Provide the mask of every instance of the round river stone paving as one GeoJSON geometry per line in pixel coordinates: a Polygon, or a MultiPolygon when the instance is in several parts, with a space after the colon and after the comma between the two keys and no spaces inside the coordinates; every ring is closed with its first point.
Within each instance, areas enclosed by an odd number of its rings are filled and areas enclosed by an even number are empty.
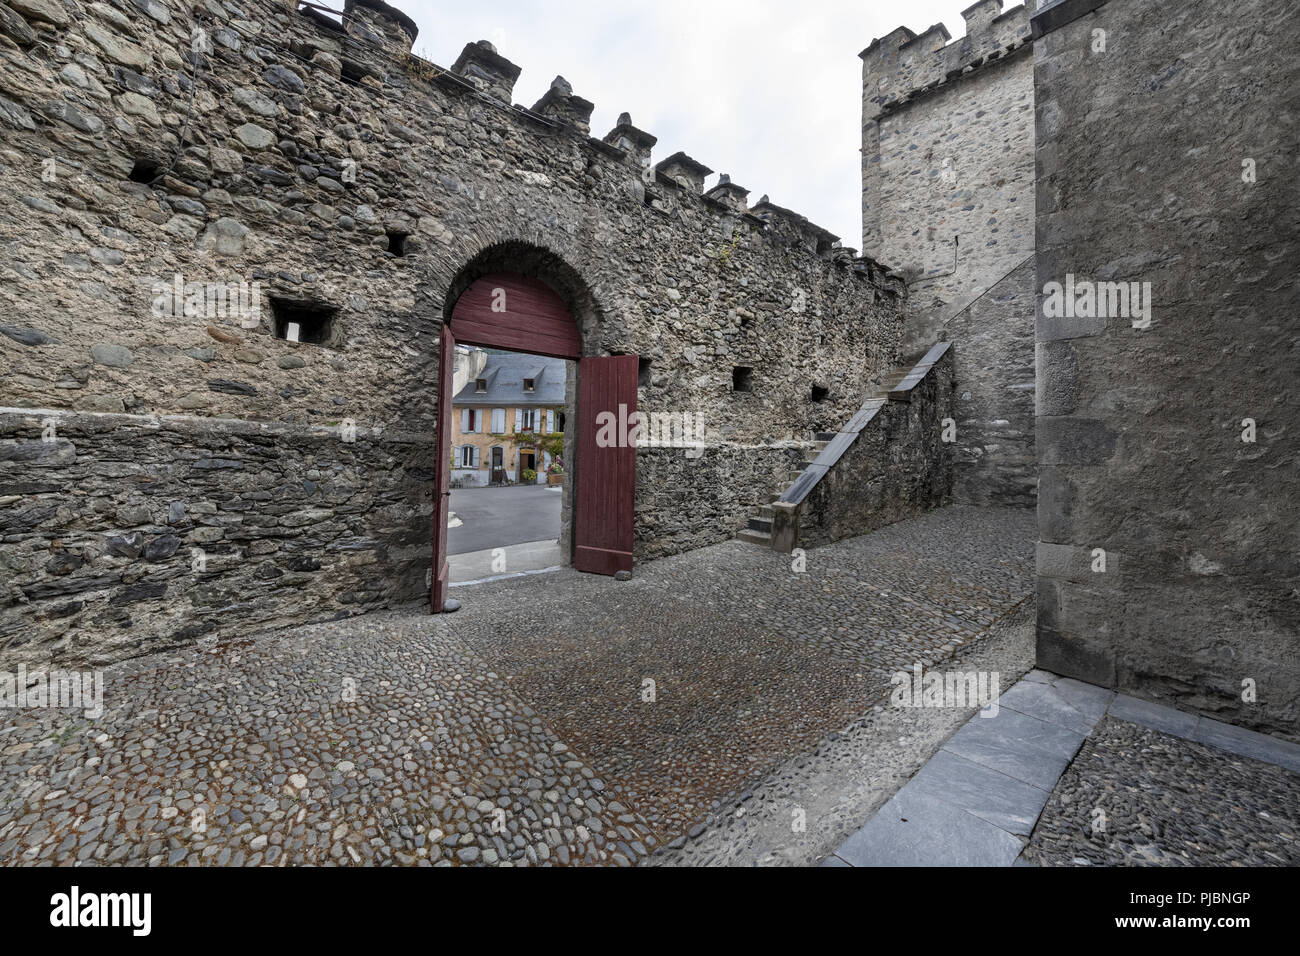
{"type": "Polygon", "coordinates": [[[0,714],[0,863],[192,865],[636,865],[665,843],[705,826],[721,801],[850,724],[888,697],[891,676],[916,664],[938,665],[1032,593],[1034,515],[1022,510],[949,508],[807,554],[807,564],[752,545],[730,542],[642,566],[631,583],[565,572],[455,590],[466,609],[454,616],[432,618],[416,607],[157,655],[106,669],[104,714],[28,709],[0,714]]]}
{"type": "Polygon", "coordinates": [[[1045,866],[1176,866],[1221,867],[1300,865],[1300,776],[1284,768],[1235,755],[1114,718],[1107,718],[1089,739],[1056,788],[1023,855],[1027,863],[1045,866]]]}

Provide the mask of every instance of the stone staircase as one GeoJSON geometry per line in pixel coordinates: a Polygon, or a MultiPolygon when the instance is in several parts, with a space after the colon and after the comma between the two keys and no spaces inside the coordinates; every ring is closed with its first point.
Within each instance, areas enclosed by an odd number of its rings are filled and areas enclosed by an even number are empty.
{"type": "MultiPolygon", "coordinates": [[[[818,433],[810,447],[812,451],[797,472],[770,496],[769,503],[760,507],[756,515],[750,518],[746,527],[737,536],[739,540],[771,548],[774,514],[772,504],[779,501],[803,479],[825,449],[839,437],[839,433],[818,433]]],[[[876,402],[882,404],[890,400],[890,394],[913,374],[914,370],[911,365],[894,367],[885,377],[882,385],[865,404],[876,402]]]]}
{"type": "MultiPolygon", "coordinates": [[[[760,507],[756,516],[750,518],[746,528],[739,533],[738,539],[770,548],[772,531],[773,511],[770,503],[760,507]]],[[[794,486],[807,469],[812,466],[817,458],[837,435],[834,433],[818,433],[808,447],[810,451],[802,465],[793,475],[770,496],[769,502],[779,501],[784,493],[794,486]]]]}

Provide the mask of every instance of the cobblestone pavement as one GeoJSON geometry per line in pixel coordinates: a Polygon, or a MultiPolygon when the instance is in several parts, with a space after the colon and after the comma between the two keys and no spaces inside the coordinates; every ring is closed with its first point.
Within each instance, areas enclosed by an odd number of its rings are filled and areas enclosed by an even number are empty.
{"type": "MultiPolygon", "coordinates": [[[[818,866],[910,780],[975,712],[976,708],[897,708],[885,703],[847,728],[829,734],[813,751],[789,759],[760,782],[731,795],[709,818],[706,830],[675,839],[656,851],[646,865],[762,867],[818,866]]],[[[1033,598],[1029,598],[977,640],[964,645],[944,666],[945,671],[998,673],[1003,681],[1014,683],[1034,665],[1036,616],[1033,598]]]]}
{"type": "Polygon", "coordinates": [[[106,712],[97,720],[59,711],[0,712],[0,863],[271,864],[635,864],[678,835],[700,829],[725,798],[874,708],[896,670],[943,660],[1024,599],[1031,589],[1033,512],[950,508],[808,554],[807,573],[793,573],[790,557],[734,542],[643,566],[627,585],[568,572],[463,589],[464,612],[432,619],[413,608],[143,659],[106,672],[106,712]]]}
{"type": "Polygon", "coordinates": [[[1027,864],[1046,866],[1300,866],[1300,776],[1284,768],[1235,755],[1114,718],[1107,718],[1090,738],[1055,790],[1022,857],[1027,864]]]}

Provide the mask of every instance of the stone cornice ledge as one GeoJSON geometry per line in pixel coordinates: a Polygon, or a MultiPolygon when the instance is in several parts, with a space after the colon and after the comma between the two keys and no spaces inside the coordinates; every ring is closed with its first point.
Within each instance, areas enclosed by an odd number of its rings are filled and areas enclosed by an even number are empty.
{"type": "Polygon", "coordinates": [[[1037,40],[1048,34],[1065,26],[1103,6],[1109,0],[1058,0],[1058,2],[1039,10],[1031,19],[1032,39],[1037,40]]]}

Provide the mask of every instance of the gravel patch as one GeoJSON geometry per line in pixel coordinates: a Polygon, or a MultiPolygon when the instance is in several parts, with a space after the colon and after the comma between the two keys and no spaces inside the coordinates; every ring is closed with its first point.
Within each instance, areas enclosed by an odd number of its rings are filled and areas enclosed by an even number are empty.
{"type": "Polygon", "coordinates": [[[1056,788],[1022,858],[1027,863],[1044,866],[1179,866],[1222,867],[1300,865],[1300,775],[1276,766],[1241,757],[1108,716],[1087,742],[1056,788]]]}

